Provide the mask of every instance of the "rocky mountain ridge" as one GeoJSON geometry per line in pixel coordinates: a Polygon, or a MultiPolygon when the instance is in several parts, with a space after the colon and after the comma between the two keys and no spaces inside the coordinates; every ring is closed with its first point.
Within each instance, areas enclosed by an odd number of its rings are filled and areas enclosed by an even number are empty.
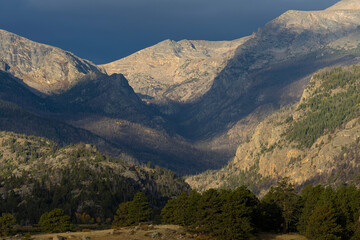
{"type": "Polygon", "coordinates": [[[359,29],[360,11],[354,10],[347,11],[341,10],[332,11],[326,10],[313,12],[295,11],[289,11],[267,24],[245,43],[238,47],[233,58],[229,60],[226,66],[215,79],[211,89],[197,101],[192,104],[185,105],[175,116],[179,119],[180,125],[188,137],[202,138],[207,137],[209,132],[222,132],[252,112],[257,108],[266,104],[272,104],[276,107],[297,102],[306,84],[305,78],[309,81],[309,76],[323,67],[340,64],[356,63],[358,54],[358,45],[351,50],[346,50],[347,42],[337,43],[337,50],[331,47],[335,41],[357,33],[359,29]]]}
{"type": "MultiPolygon", "coordinates": [[[[356,57],[359,56],[357,35],[359,31],[360,12],[357,7],[358,2],[345,0],[323,11],[300,11],[290,10],[268,23],[251,36],[228,42],[213,42],[184,40],[177,42],[167,40],[112,63],[101,65],[108,73],[121,72],[129,79],[129,83],[144,101],[153,103],[176,124],[177,132],[181,135],[192,140],[208,141],[213,138],[217,138],[227,132],[239,122],[259,109],[265,109],[264,113],[271,109],[277,109],[281,106],[294,103],[299,99],[306,84],[312,74],[323,67],[340,64],[346,65],[356,63],[356,57]]],[[[245,139],[238,139],[234,141],[241,141],[245,139]]]]}

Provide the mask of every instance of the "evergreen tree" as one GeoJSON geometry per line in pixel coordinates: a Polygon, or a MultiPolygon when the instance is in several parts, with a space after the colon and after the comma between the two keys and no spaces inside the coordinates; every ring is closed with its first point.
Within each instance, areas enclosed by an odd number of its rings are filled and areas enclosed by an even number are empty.
{"type": "Polygon", "coordinates": [[[244,186],[242,186],[226,194],[226,199],[224,204],[222,208],[221,221],[222,219],[221,226],[219,231],[216,235],[224,239],[240,239],[254,239],[253,232],[254,234],[254,224],[257,220],[258,214],[259,201],[255,195],[244,186]]]}
{"type": "Polygon", "coordinates": [[[275,187],[271,187],[270,191],[265,195],[263,201],[269,204],[276,204],[281,211],[282,215],[282,229],[284,233],[288,232],[290,227],[295,228],[292,226],[296,223],[297,213],[299,210],[299,198],[294,188],[293,184],[291,184],[289,178],[284,178],[278,182],[275,187]]]}
{"type": "Polygon", "coordinates": [[[130,203],[131,202],[124,202],[120,204],[119,205],[119,206],[114,217],[113,226],[120,227],[128,226],[129,224],[129,214],[128,210],[130,203]]]}
{"type": "Polygon", "coordinates": [[[341,235],[342,229],[340,225],[336,221],[336,216],[334,208],[329,203],[325,203],[317,206],[314,210],[313,214],[310,216],[307,228],[306,229],[306,235],[309,239],[314,240],[341,240],[341,235]]]}
{"type": "Polygon", "coordinates": [[[151,209],[149,208],[149,204],[147,198],[145,194],[141,192],[137,192],[139,193],[136,193],[132,201],[129,203],[128,208],[128,220],[130,225],[134,225],[139,223],[142,222],[148,222],[151,214],[151,209]]]}
{"type": "Polygon", "coordinates": [[[198,213],[199,206],[198,204],[201,198],[201,194],[196,191],[197,190],[192,190],[189,195],[188,198],[186,212],[185,226],[195,226],[196,218],[196,217],[198,213]]]}
{"type": "Polygon", "coordinates": [[[13,215],[9,213],[2,213],[2,215],[0,218],[0,236],[8,236],[12,234],[13,232],[13,227],[16,223],[16,221],[13,215]]]}
{"type": "Polygon", "coordinates": [[[262,231],[269,232],[280,232],[283,230],[282,227],[283,222],[282,211],[281,209],[275,201],[274,199],[270,199],[268,196],[265,200],[263,199],[260,204],[261,216],[260,227],[262,231]]]}
{"type": "Polygon", "coordinates": [[[161,214],[163,222],[177,225],[186,226],[187,218],[186,213],[187,215],[188,202],[189,198],[187,194],[184,191],[183,193],[179,195],[176,199],[169,200],[165,207],[162,210],[161,214]]]}
{"type": "Polygon", "coordinates": [[[298,231],[303,234],[307,233],[306,232],[306,228],[307,228],[310,216],[313,214],[315,208],[323,197],[323,196],[325,189],[322,185],[313,186],[311,185],[307,185],[301,192],[301,202],[302,208],[301,212],[297,226],[298,231]]]}
{"type": "Polygon", "coordinates": [[[342,238],[345,239],[350,239],[353,234],[357,226],[358,222],[360,206],[360,191],[357,190],[355,186],[351,185],[347,185],[336,188],[336,192],[334,198],[335,208],[338,215],[338,223],[343,227],[343,231],[342,238]]]}
{"type": "Polygon", "coordinates": [[[204,233],[215,233],[219,231],[221,221],[222,207],[224,203],[224,191],[221,195],[216,189],[209,189],[203,193],[201,197],[198,202],[198,206],[197,211],[195,216],[196,220],[191,227],[191,229],[204,233]]]}
{"type": "Polygon", "coordinates": [[[70,218],[68,215],[65,215],[63,210],[61,209],[55,209],[51,211],[44,213],[40,218],[39,225],[42,231],[51,233],[62,232],[68,231],[72,229],[72,227],[69,222],[70,218]]]}
{"type": "MultiPolygon", "coordinates": [[[[360,216],[359,216],[357,221],[356,222],[356,223],[353,230],[354,230],[354,232],[351,238],[351,240],[356,240],[360,239],[360,216]]],[[[360,209],[359,210],[360,212],[360,209]]]]}

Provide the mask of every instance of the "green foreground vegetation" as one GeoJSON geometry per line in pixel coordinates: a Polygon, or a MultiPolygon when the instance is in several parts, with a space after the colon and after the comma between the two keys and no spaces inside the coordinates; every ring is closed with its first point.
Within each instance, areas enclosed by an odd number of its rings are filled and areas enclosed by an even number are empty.
{"type": "Polygon", "coordinates": [[[279,233],[298,232],[304,235],[309,239],[319,240],[354,239],[359,239],[360,233],[359,213],[360,209],[360,190],[351,185],[339,187],[335,189],[329,187],[308,185],[301,192],[297,193],[288,178],[284,178],[275,186],[260,200],[244,186],[233,190],[208,190],[201,194],[193,191],[189,194],[183,194],[174,199],[169,201],[162,211],[162,219],[164,223],[178,224],[186,227],[192,231],[204,233],[214,236],[220,239],[254,239],[258,232],[274,232],[279,233]]]}
{"type": "MultiPolygon", "coordinates": [[[[217,190],[211,189],[201,193],[194,191],[183,193],[175,198],[168,201],[161,211],[161,223],[166,224],[172,224],[184,226],[190,232],[207,235],[219,239],[256,239],[257,235],[263,232],[281,233],[298,232],[309,239],[318,240],[336,240],[347,239],[356,240],[360,238],[360,224],[359,220],[360,206],[360,190],[351,185],[341,186],[335,189],[330,187],[308,185],[299,192],[296,191],[288,178],[284,178],[274,186],[270,190],[262,199],[258,199],[247,187],[243,186],[233,190],[217,190]]],[[[118,207],[112,223],[114,227],[136,226],[140,223],[157,221],[159,216],[153,214],[154,210],[150,205],[146,194],[138,191],[132,201],[121,203],[118,207]]],[[[62,209],[56,209],[43,213],[37,225],[42,231],[48,233],[70,231],[74,229],[73,223],[77,223],[76,216],[67,216],[62,209]]],[[[0,236],[6,236],[14,233],[13,228],[15,220],[12,214],[3,213],[0,219],[0,236]]]]}

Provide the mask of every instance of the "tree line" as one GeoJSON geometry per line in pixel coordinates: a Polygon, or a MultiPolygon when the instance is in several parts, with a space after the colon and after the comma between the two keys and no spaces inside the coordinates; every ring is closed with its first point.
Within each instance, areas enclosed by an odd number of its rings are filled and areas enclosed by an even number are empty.
{"type": "Polygon", "coordinates": [[[234,190],[218,190],[210,189],[201,194],[193,191],[189,194],[183,193],[175,199],[170,200],[161,212],[163,223],[176,224],[183,226],[192,231],[211,235],[220,239],[254,239],[258,232],[273,232],[277,233],[298,232],[309,239],[320,240],[360,239],[360,224],[359,220],[360,202],[360,191],[354,185],[344,185],[335,189],[331,187],[308,185],[299,192],[296,191],[289,178],[284,178],[271,188],[269,192],[260,200],[249,190],[244,185],[234,190]]]}
{"type": "MultiPolygon", "coordinates": [[[[189,231],[207,235],[226,240],[239,239],[255,239],[258,232],[272,232],[277,233],[298,232],[311,240],[337,240],[348,239],[355,240],[360,239],[360,190],[352,185],[344,185],[334,188],[321,185],[307,185],[300,192],[296,191],[289,178],[284,178],[271,188],[261,200],[244,185],[233,190],[219,190],[211,189],[201,193],[194,190],[190,192],[185,192],[167,202],[160,212],[149,205],[149,198],[144,192],[137,192],[131,201],[120,203],[114,215],[112,226],[116,227],[133,226],[145,222],[156,222],[166,224],[174,224],[183,226],[189,231]]],[[[41,214],[38,224],[43,232],[58,232],[73,230],[72,223],[76,223],[75,218],[68,215],[60,208],[41,214]]],[[[10,235],[12,227],[16,220],[10,213],[3,213],[0,219],[0,235],[10,235]]]]}

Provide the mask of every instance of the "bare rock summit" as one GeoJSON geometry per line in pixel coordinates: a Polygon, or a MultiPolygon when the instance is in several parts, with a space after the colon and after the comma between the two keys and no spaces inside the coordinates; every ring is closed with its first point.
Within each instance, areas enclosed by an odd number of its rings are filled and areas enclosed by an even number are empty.
{"type": "Polygon", "coordinates": [[[78,80],[91,73],[99,73],[103,71],[91,62],[80,58],[69,52],[47,45],[35,42],[4,30],[0,30],[0,70],[7,72],[22,80],[26,84],[42,93],[49,94],[61,92],[70,88],[78,82],[78,80]]]}
{"type": "Polygon", "coordinates": [[[231,41],[217,41],[219,42],[205,41],[183,40],[177,42],[172,40],[166,40],[148,48],[142,50],[122,59],[100,66],[105,68],[108,74],[121,73],[129,80],[129,84],[134,88],[135,92],[152,98],[157,102],[171,101],[180,102],[190,102],[195,100],[210,89],[214,79],[219,72],[225,67],[227,62],[234,54],[237,47],[252,37],[247,37],[231,41]]]}
{"type": "Polygon", "coordinates": [[[360,1],[356,0],[342,0],[329,8],[326,10],[360,10],[360,1]]]}

